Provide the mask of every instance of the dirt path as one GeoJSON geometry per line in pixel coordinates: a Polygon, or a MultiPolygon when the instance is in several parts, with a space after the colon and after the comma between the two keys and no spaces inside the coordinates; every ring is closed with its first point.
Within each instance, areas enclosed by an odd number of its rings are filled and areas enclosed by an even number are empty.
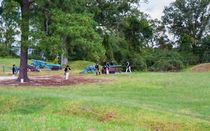
{"type": "Polygon", "coordinates": [[[17,77],[13,76],[0,76],[0,81],[5,80],[17,79],[17,77]]]}
{"type": "Polygon", "coordinates": [[[70,80],[64,80],[64,76],[57,76],[49,75],[47,76],[31,76],[30,78],[30,82],[26,82],[22,83],[16,81],[16,79],[12,79],[2,80],[0,78],[0,85],[3,86],[61,86],[76,85],[82,83],[90,83],[105,82],[114,81],[110,79],[94,78],[87,78],[83,76],[72,76],[68,79],[70,80]]]}

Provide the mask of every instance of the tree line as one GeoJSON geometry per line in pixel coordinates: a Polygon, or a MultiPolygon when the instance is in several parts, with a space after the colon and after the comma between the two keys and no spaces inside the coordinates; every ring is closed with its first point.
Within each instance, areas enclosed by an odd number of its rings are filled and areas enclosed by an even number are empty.
{"type": "Polygon", "coordinates": [[[1,4],[0,13],[0,56],[16,56],[12,48],[15,43],[21,47],[20,60],[20,72],[19,79],[23,78],[26,82],[28,80],[27,73],[27,57],[39,59],[43,59],[43,56],[49,60],[61,59],[74,60],[88,60],[102,63],[106,61],[113,61],[118,64],[123,64],[127,61],[130,61],[131,65],[137,70],[161,71],[180,70],[185,66],[210,61],[210,56],[209,15],[209,0],[177,0],[164,8],[164,15],[160,20],[151,18],[150,16],[139,10],[139,3],[148,1],[130,0],[46,0],[42,1],[34,0],[3,0],[1,4]],[[33,48],[32,54],[28,55],[27,49],[33,48]],[[17,36],[21,39],[19,43],[16,41],[17,36]],[[173,40],[169,40],[169,35],[173,36],[173,40]]]}

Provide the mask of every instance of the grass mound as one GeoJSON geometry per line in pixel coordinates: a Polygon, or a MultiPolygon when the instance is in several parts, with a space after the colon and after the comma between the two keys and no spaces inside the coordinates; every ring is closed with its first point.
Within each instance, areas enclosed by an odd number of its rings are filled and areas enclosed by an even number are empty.
{"type": "Polygon", "coordinates": [[[190,71],[191,72],[210,72],[210,63],[204,63],[206,64],[202,64],[192,67],[190,71]]]}
{"type": "Polygon", "coordinates": [[[90,64],[95,65],[95,63],[93,62],[88,61],[78,60],[79,61],[75,61],[69,62],[69,64],[72,69],[81,70],[85,70],[87,65],[90,64]]]}

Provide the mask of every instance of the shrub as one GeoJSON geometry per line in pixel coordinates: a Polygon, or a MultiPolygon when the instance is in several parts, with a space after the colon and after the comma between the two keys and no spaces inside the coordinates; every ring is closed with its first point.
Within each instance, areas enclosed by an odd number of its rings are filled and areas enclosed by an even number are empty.
{"type": "Polygon", "coordinates": [[[196,56],[191,53],[182,53],[183,59],[183,63],[186,65],[194,65],[199,63],[199,56],[196,56]]]}
{"type": "Polygon", "coordinates": [[[178,60],[163,59],[159,59],[161,60],[156,61],[154,65],[150,67],[150,70],[153,71],[175,71],[183,69],[184,66],[182,61],[178,60]]]}
{"type": "Polygon", "coordinates": [[[153,51],[147,52],[144,57],[144,58],[146,62],[147,68],[151,71],[174,71],[181,70],[184,66],[184,62],[183,64],[184,59],[178,52],[174,51],[169,51],[157,49],[156,49],[153,51]]]}
{"type": "Polygon", "coordinates": [[[132,57],[132,61],[130,61],[132,65],[130,65],[134,68],[133,69],[140,71],[147,71],[147,66],[145,61],[143,57],[142,57],[138,54],[137,54],[132,57]]]}

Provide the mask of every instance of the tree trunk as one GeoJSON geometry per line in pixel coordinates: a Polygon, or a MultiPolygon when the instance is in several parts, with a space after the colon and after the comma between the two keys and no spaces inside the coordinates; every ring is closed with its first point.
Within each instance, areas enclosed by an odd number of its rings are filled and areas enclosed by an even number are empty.
{"type": "Polygon", "coordinates": [[[17,80],[20,81],[21,81],[22,78],[25,81],[23,82],[28,82],[29,80],[27,72],[28,60],[28,45],[29,29],[29,15],[30,11],[29,8],[30,4],[28,0],[22,0],[21,9],[22,18],[21,29],[21,50],[20,61],[20,65],[19,76],[17,80]]]}
{"type": "Polygon", "coordinates": [[[22,78],[24,81],[24,82],[28,82],[29,80],[27,72],[28,58],[28,49],[23,48],[21,44],[21,53],[20,64],[20,68],[18,80],[19,82],[22,78]]]}
{"type": "Polygon", "coordinates": [[[61,57],[61,67],[63,65],[67,65],[68,63],[68,58],[62,54],[61,57]]]}
{"type": "Polygon", "coordinates": [[[61,56],[61,67],[63,65],[67,65],[68,63],[68,57],[67,59],[68,53],[66,47],[66,43],[65,45],[66,41],[66,39],[64,36],[63,41],[62,48],[64,52],[61,56]]]}

